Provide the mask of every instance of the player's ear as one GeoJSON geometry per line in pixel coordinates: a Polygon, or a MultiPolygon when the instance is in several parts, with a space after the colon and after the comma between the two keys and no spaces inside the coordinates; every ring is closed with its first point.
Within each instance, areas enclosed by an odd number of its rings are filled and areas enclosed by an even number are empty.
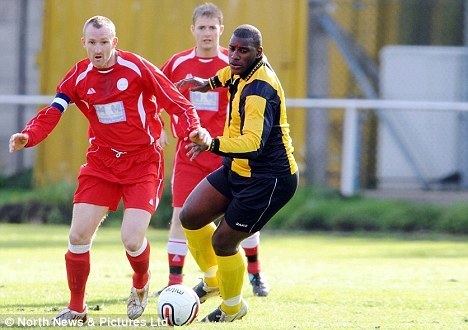
{"type": "Polygon", "coordinates": [[[261,58],[263,54],[263,47],[261,46],[260,45],[257,49],[257,53],[256,58],[261,58]]]}
{"type": "Polygon", "coordinates": [[[190,26],[190,30],[193,35],[195,31],[195,26],[193,24],[190,26]]]}
{"type": "Polygon", "coordinates": [[[118,38],[116,37],[114,37],[112,41],[112,45],[114,49],[117,45],[118,43],[118,38]]]}
{"type": "Polygon", "coordinates": [[[81,37],[81,42],[83,47],[85,48],[86,47],[85,44],[85,38],[83,37],[81,37]]]}
{"type": "Polygon", "coordinates": [[[224,30],[224,25],[220,25],[220,34],[221,36],[224,30]]]}

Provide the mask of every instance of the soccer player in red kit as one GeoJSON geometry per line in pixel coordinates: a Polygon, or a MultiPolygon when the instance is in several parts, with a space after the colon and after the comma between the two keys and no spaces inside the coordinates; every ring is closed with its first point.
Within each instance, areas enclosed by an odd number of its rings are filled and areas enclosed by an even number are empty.
{"type": "Polygon", "coordinates": [[[127,311],[129,319],[135,319],[143,313],[147,303],[149,280],[150,245],[145,236],[152,214],[157,207],[162,193],[163,177],[163,157],[161,148],[157,143],[162,128],[157,109],[164,108],[169,114],[178,116],[177,128],[181,137],[187,137],[190,133],[202,136],[204,129],[200,127],[199,119],[193,106],[179,92],[157,67],[138,55],[118,49],[115,26],[111,20],[102,16],[96,16],[87,20],[83,28],[82,44],[87,53],[87,58],[80,61],[73,66],[58,85],[56,95],[50,106],[43,108],[26,126],[22,132],[11,135],[9,146],[11,152],[38,144],[53,130],[70,103],[74,103],[89,121],[89,145],[85,163],[80,169],[74,201],[68,248],[65,259],[70,296],[69,305],[56,316],[56,320],[77,320],[86,321],[85,287],[90,270],[90,251],[94,233],[109,210],[115,210],[122,198],[124,206],[121,236],[129,262],[134,272],[130,297],[127,302],[127,311]]]}
{"type": "MultiPolygon", "coordinates": [[[[168,285],[179,284],[183,281],[182,271],[188,250],[185,237],[179,219],[179,213],[187,197],[201,180],[222,165],[222,157],[211,153],[202,153],[192,161],[187,157],[185,147],[189,141],[184,141],[184,132],[179,131],[176,124],[180,120],[176,114],[171,116],[173,134],[178,138],[174,163],[172,181],[172,198],[173,210],[167,246],[169,269],[169,276],[168,285]]],[[[216,74],[218,70],[228,65],[227,49],[220,46],[219,39],[223,31],[223,15],[220,9],[212,3],[206,3],[196,7],[193,12],[191,30],[196,42],[195,47],[181,52],[174,55],[163,65],[162,70],[171,81],[176,82],[186,78],[193,77],[208,78],[216,74]]],[[[227,91],[221,87],[205,93],[186,91],[184,94],[195,107],[200,118],[202,126],[208,130],[212,136],[222,136],[228,106],[227,91]]],[[[260,264],[258,259],[259,231],[241,243],[248,261],[249,280],[252,285],[254,294],[258,296],[267,296],[269,289],[260,273],[260,264]]]]}

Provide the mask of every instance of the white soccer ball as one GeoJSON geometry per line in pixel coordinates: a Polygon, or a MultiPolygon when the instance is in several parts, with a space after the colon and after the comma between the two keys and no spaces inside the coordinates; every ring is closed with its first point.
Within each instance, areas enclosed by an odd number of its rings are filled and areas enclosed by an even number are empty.
{"type": "Polygon", "coordinates": [[[158,314],[161,319],[166,321],[170,326],[178,326],[187,325],[194,321],[198,314],[200,305],[199,299],[193,289],[183,285],[178,284],[166,287],[160,294],[158,300],[158,314]]]}

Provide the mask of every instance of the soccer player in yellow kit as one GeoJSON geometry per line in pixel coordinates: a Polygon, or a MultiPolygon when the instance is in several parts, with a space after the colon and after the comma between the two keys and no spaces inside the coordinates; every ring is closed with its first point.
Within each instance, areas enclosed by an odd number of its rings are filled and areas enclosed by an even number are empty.
{"type": "Polygon", "coordinates": [[[222,297],[222,304],[203,319],[204,322],[231,322],[241,318],[247,314],[248,307],[241,294],[245,269],[244,260],[238,250],[240,242],[262,228],[294,195],[298,182],[298,167],[293,155],[293,149],[286,112],[284,92],[278,78],[263,55],[262,38],[260,31],[252,25],[241,25],[235,29],[228,45],[229,66],[219,71],[210,79],[188,78],[176,84],[181,91],[187,89],[204,92],[220,87],[229,88],[229,112],[223,135],[213,138],[198,139],[191,134],[193,143],[187,145],[187,155],[193,159],[206,150],[224,157],[223,166],[209,175],[192,191],[182,209],[180,219],[186,235],[189,249],[204,274],[204,278],[195,290],[201,301],[218,294],[222,297]],[[217,227],[212,222],[220,216],[224,216],[217,227]]]}
{"type": "MultiPolygon", "coordinates": [[[[169,273],[168,285],[179,284],[183,282],[183,268],[188,250],[185,237],[179,219],[180,212],[185,201],[192,190],[209,174],[222,165],[222,157],[213,153],[204,153],[192,161],[186,155],[185,146],[190,142],[183,139],[185,133],[177,131],[175,124],[180,120],[175,114],[171,119],[171,125],[173,133],[178,138],[172,176],[172,202],[173,210],[167,246],[169,273]]],[[[196,46],[171,56],[162,67],[163,73],[174,83],[188,77],[210,78],[220,69],[228,66],[228,50],[219,44],[219,40],[224,28],[223,23],[223,14],[217,6],[211,3],[205,3],[196,7],[193,12],[191,30],[196,42],[196,46]]],[[[221,135],[225,124],[228,104],[227,89],[220,87],[206,93],[186,91],[182,94],[194,105],[200,118],[201,124],[214,136],[221,135]]],[[[269,288],[261,273],[261,267],[258,255],[260,239],[260,233],[256,232],[241,242],[242,247],[248,262],[247,269],[254,296],[268,296],[269,288]]]]}

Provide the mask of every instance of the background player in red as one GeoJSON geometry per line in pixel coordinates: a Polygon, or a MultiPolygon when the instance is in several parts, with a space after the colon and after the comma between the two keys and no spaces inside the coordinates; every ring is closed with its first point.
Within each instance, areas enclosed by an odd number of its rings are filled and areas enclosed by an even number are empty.
{"type": "MultiPolygon", "coordinates": [[[[172,178],[172,198],[173,212],[167,246],[169,269],[169,276],[168,285],[179,284],[183,281],[183,268],[188,249],[179,218],[180,211],[187,197],[199,182],[222,164],[222,157],[211,153],[202,153],[192,161],[187,157],[185,147],[188,142],[183,140],[184,133],[177,130],[178,117],[174,114],[171,118],[173,134],[178,138],[172,178]]],[[[186,78],[193,77],[208,78],[212,76],[220,69],[228,65],[227,49],[220,46],[219,39],[223,31],[223,15],[219,8],[211,3],[205,3],[196,7],[193,12],[191,30],[196,42],[195,47],[175,54],[163,65],[162,70],[171,81],[176,82],[186,78]]],[[[195,107],[200,118],[202,126],[208,130],[212,136],[222,135],[228,106],[227,91],[223,87],[204,93],[186,91],[184,94],[195,107]]],[[[249,280],[252,285],[254,294],[260,296],[267,296],[269,289],[260,273],[261,267],[258,259],[259,231],[241,243],[248,261],[249,280]]]]}
{"type": "Polygon", "coordinates": [[[82,44],[87,53],[87,58],[80,61],[72,67],[57,87],[57,94],[51,105],[42,109],[26,126],[24,130],[11,136],[9,147],[11,152],[38,144],[53,130],[70,103],[74,103],[89,121],[89,146],[86,156],[86,163],[80,169],[74,202],[68,249],[65,258],[68,283],[71,295],[69,305],[56,316],[58,320],[77,320],[86,321],[85,287],[90,270],[90,250],[94,233],[109,210],[115,210],[122,198],[124,206],[121,236],[129,262],[134,272],[131,293],[127,303],[127,312],[130,319],[135,319],[142,314],[147,303],[149,276],[150,245],[145,236],[153,212],[157,208],[162,191],[164,171],[162,149],[157,143],[162,127],[157,110],[160,106],[179,118],[177,126],[180,136],[187,137],[190,132],[203,133],[196,111],[157,67],[138,55],[118,49],[115,27],[112,21],[102,16],[95,16],[86,21],[83,28],[82,44]]]}

